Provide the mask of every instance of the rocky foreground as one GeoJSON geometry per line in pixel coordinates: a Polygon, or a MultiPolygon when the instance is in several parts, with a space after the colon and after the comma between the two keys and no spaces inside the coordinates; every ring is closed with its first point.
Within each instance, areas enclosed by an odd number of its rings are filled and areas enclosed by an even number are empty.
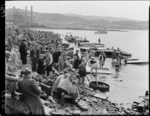
{"type": "MultiPolygon", "coordinates": [[[[51,90],[49,89],[52,87],[47,87],[43,88],[42,86],[43,93],[41,96],[41,100],[43,104],[46,114],[47,115],[90,115],[94,114],[99,115],[143,115],[149,115],[149,96],[144,96],[139,98],[142,100],[133,102],[133,104],[119,104],[113,103],[107,99],[101,98],[101,96],[96,96],[96,94],[99,94],[100,95],[99,91],[95,91],[88,87],[88,85],[84,85],[86,86],[79,86],[80,90],[81,97],[80,98],[76,103],[69,102],[69,99],[66,98],[64,105],[60,105],[60,101],[58,98],[53,95],[53,97],[47,94],[47,89],[51,90]],[[76,104],[77,102],[78,104],[78,105],[76,104]]],[[[6,114],[29,114],[29,110],[25,103],[22,101],[20,96],[19,93],[16,92],[13,96],[8,92],[6,92],[5,95],[5,110],[6,114]]],[[[18,52],[17,49],[13,49],[12,55],[13,54],[15,54],[16,59],[15,63],[10,63],[8,67],[9,67],[7,71],[5,72],[11,72],[17,75],[19,75],[21,70],[20,68],[21,62],[19,57],[20,57],[18,52]]],[[[29,56],[28,59],[28,64],[26,67],[26,68],[31,69],[31,64],[29,56]]],[[[37,76],[36,72],[32,75],[37,76]]],[[[13,58],[12,56],[12,60],[13,62],[13,58]]]]}

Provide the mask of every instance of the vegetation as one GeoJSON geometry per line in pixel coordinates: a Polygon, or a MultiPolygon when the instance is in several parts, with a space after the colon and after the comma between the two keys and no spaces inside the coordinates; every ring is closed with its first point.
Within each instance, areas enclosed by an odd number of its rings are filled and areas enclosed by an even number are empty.
{"type": "Polygon", "coordinates": [[[24,26],[44,27],[62,29],[81,29],[100,30],[104,29],[109,30],[115,30],[119,29],[128,30],[148,30],[148,21],[139,21],[131,20],[123,18],[109,17],[88,16],[76,15],[59,14],[49,13],[39,13],[33,12],[33,22],[31,25],[31,15],[30,11],[27,11],[27,17],[25,14],[25,10],[18,9],[12,10],[14,9],[6,9],[6,21],[10,21],[16,24],[24,26]]]}

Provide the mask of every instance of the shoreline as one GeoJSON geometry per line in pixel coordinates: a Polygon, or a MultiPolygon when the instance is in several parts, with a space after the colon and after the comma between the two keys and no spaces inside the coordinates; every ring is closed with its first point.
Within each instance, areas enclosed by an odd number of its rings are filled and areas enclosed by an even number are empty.
{"type": "MultiPolygon", "coordinates": [[[[89,31],[105,31],[100,29],[89,29],[75,28],[57,28],[53,27],[55,28],[47,27],[29,27],[32,29],[47,29],[60,30],[78,30],[89,31]]],[[[106,29],[104,30],[106,31],[110,31],[119,32],[129,32],[130,30],[131,29],[125,30],[127,29],[122,30],[124,29],[106,29]]],[[[143,30],[135,29],[133,30],[145,31],[147,30],[143,30]]]]}
{"type": "MultiPolygon", "coordinates": [[[[133,112],[135,111],[131,108],[133,107],[126,108],[126,106],[125,106],[111,102],[110,101],[106,102],[102,100],[99,100],[97,97],[96,99],[92,97],[88,96],[89,97],[85,96],[84,99],[80,99],[83,101],[85,102],[83,103],[86,103],[89,109],[94,111],[91,111],[92,115],[93,114],[99,113],[100,115],[101,113],[104,114],[110,114],[108,113],[113,114],[113,113],[116,114],[122,114],[120,115],[125,114],[131,114],[133,113],[138,114],[137,112],[133,112]],[[90,103],[87,101],[91,101],[90,103]],[[102,108],[100,107],[103,106],[102,108]],[[129,109],[131,110],[126,110],[129,109]],[[94,107],[95,106],[97,107],[94,107]],[[102,110],[99,110],[100,109],[102,110]],[[97,111],[98,110],[100,111],[97,111]]],[[[88,93],[88,90],[85,89],[85,92],[90,94],[90,90],[88,93]]],[[[68,110],[68,108],[65,109],[65,107],[61,108],[64,110],[68,110]]],[[[82,111],[76,110],[79,112],[82,114],[82,111]]],[[[74,109],[73,111],[70,112],[73,113],[74,113],[74,109]]],[[[42,104],[45,106],[46,106],[44,103],[42,104]]],[[[58,112],[60,111],[56,112],[56,115],[58,112]]],[[[90,112],[90,111],[88,112],[89,114],[90,112]]],[[[87,114],[86,111],[85,113],[87,114]]],[[[82,89],[84,89],[83,87],[82,89]]],[[[48,101],[47,99],[46,101],[48,101]]],[[[50,105],[52,105],[51,103],[50,105]]],[[[57,103],[56,105],[58,105],[57,103]]],[[[125,103],[124,105],[126,105],[125,103]]],[[[69,109],[71,109],[70,107],[69,109]]],[[[55,113],[54,114],[55,116],[55,113]]]]}

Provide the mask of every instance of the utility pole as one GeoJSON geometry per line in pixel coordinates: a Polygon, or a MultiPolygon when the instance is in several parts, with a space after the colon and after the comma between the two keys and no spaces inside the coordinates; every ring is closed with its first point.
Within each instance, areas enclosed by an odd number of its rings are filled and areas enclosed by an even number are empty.
{"type": "Polygon", "coordinates": [[[27,5],[25,8],[25,22],[27,25],[27,5]]]}
{"type": "Polygon", "coordinates": [[[31,5],[31,25],[32,27],[32,23],[33,19],[32,21],[33,15],[33,7],[31,5]]]}

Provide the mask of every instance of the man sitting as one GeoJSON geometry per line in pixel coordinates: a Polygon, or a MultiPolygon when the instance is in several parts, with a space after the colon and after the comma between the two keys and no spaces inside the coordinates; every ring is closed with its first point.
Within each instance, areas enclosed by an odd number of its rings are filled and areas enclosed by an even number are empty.
{"type": "Polygon", "coordinates": [[[69,77],[68,79],[69,75],[67,71],[68,70],[65,70],[64,73],[65,74],[63,74],[58,77],[57,78],[54,83],[53,85],[52,92],[53,94],[54,91],[58,93],[59,94],[61,94],[60,90],[61,91],[67,93],[68,93],[68,88],[70,84],[69,81],[69,77]]]}
{"type": "Polygon", "coordinates": [[[79,93],[77,93],[78,94],[72,97],[72,94],[73,96],[75,92],[76,93],[77,89],[76,84],[72,78],[71,80],[72,76],[71,78],[70,75],[67,70],[65,70],[63,75],[60,75],[55,81],[53,85],[52,92],[52,94],[54,90],[58,95],[60,98],[61,96],[61,103],[63,106],[64,99],[65,97],[69,97],[69,98],[73,99],[77,98],[79,93]]]}

